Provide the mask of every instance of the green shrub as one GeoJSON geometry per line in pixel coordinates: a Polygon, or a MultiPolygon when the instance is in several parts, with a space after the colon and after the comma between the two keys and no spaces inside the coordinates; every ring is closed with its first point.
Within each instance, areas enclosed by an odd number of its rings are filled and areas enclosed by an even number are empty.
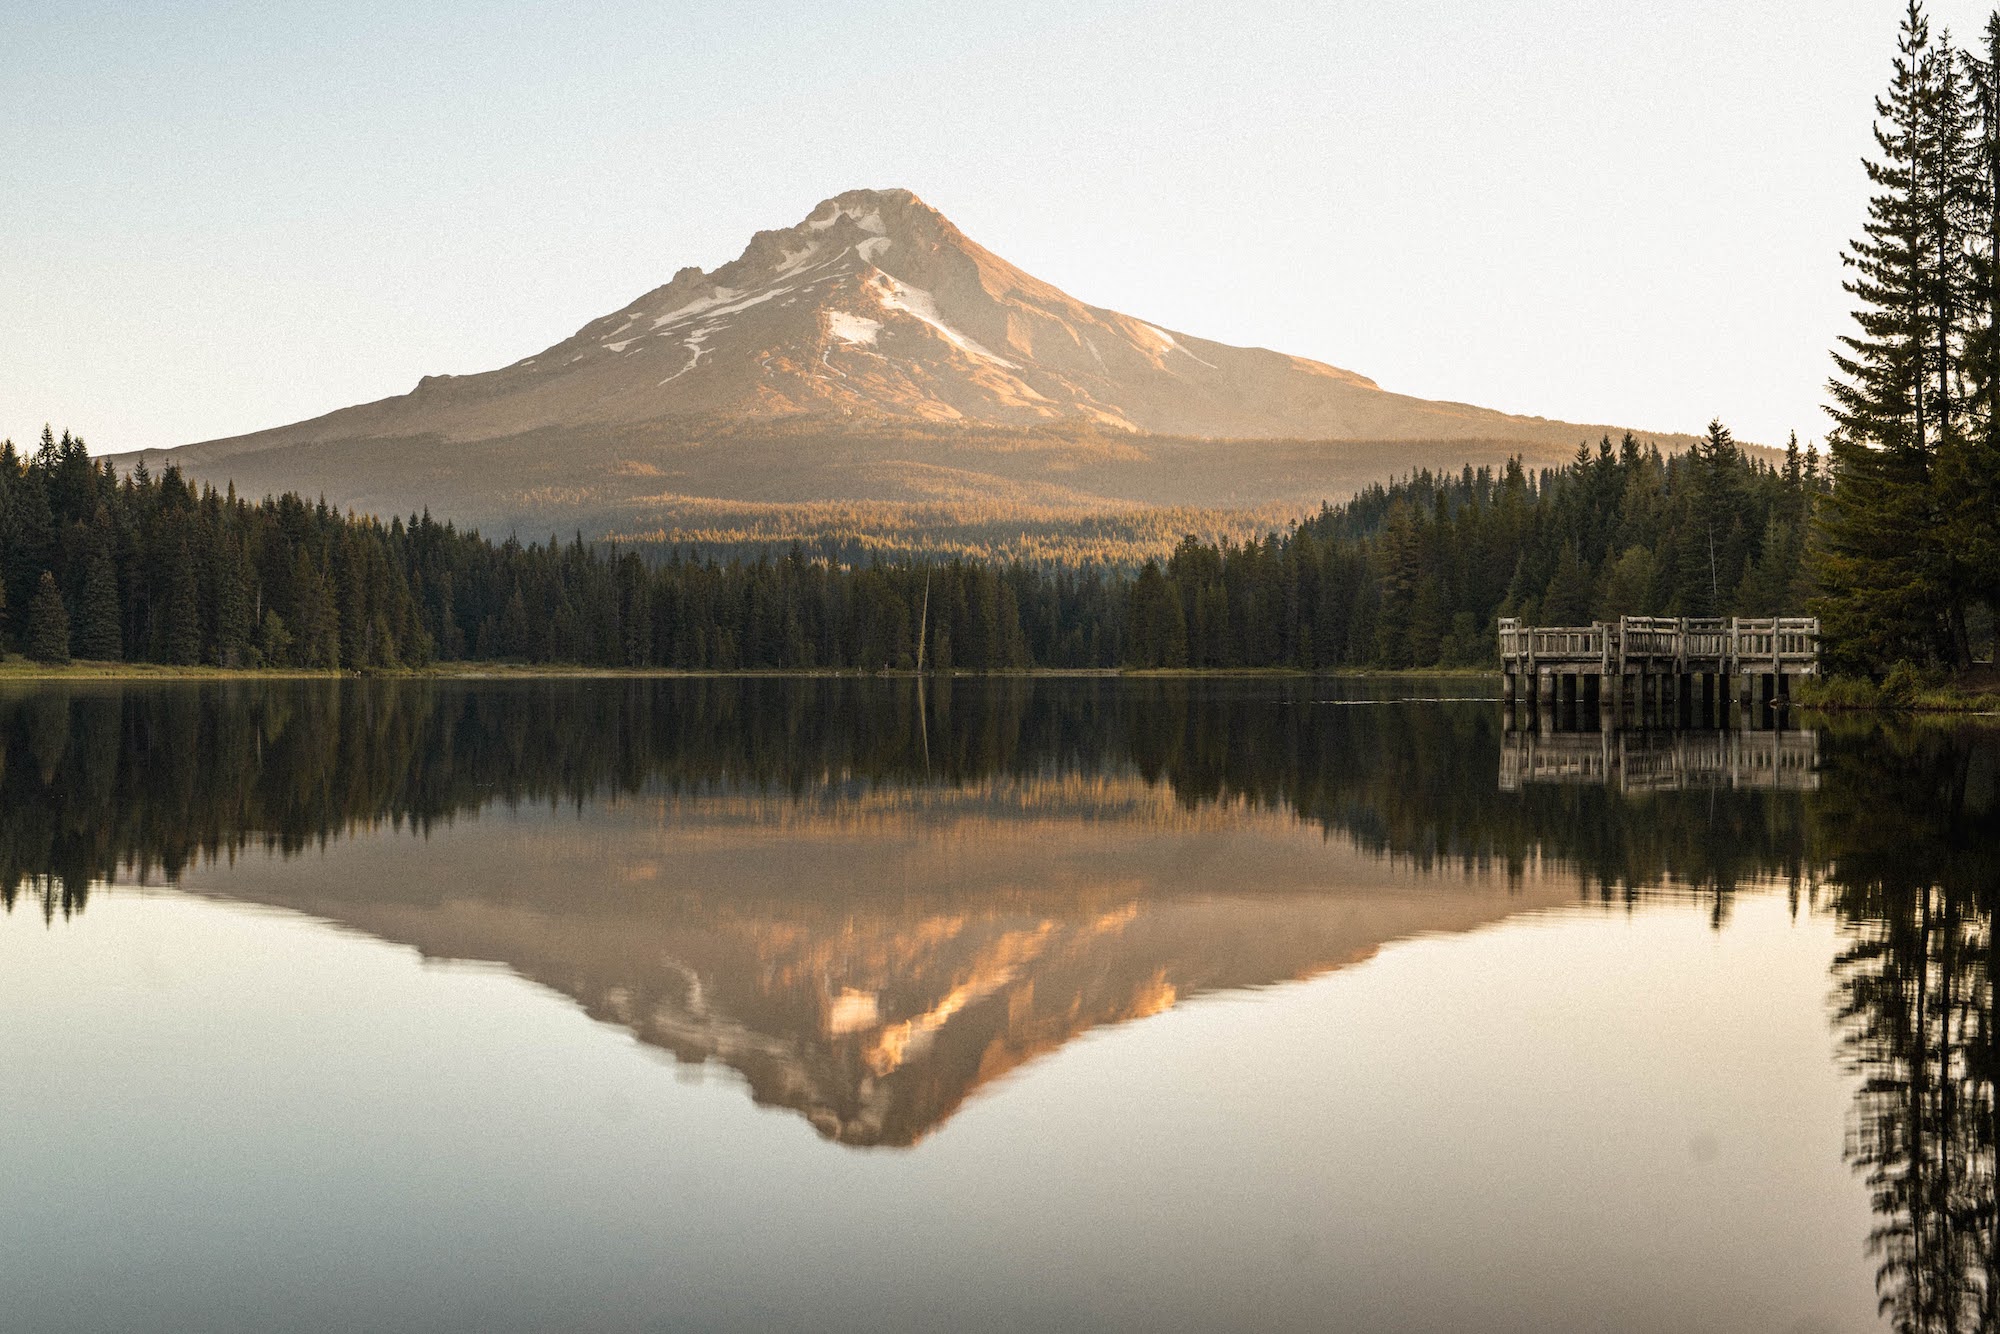
{"type": "Polygon", "coordinates": [[[1894,664],[1883,680],[1879,690],[1881,707],[1901,709],[1910,707],[1915,701],[1918,694],[1926,685],[1923,674],[1914,664],[1904,660],[1894,664]]]}

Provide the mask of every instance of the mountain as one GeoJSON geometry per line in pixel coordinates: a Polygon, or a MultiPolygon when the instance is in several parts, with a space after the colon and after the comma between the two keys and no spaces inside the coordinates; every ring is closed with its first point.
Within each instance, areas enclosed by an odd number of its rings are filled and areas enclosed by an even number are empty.
{"type": "Polygon", "coordinates": [[[825,200],[794,228],[758,233],[738,259],[709,273],[695,267],[534,356],[482,375],[425,377],[411,393],[274,430],[196,446],[187,457],[209,459],[277,446],[366,438],[436,435],[448,443],[486,440],[545,428],[589,428],[691,416],[749,419],[860,416],[1001,426],[1098,426],[1158,436],[1368,439],[1542,438],[1554,423],[1387,393],[1363,376],[1297,357],[1215,343],[1086,304],[1014,267],[975,243],[911,192],[862,190],[825,200]]]}
{"type": "Polygon", "coordinates": [[[485,374],[425,376],[410,393],[266,431],[143,456],[251,492],[296,488],[377,513],[429,509],[484,526],[578,525],[599,532],[686,534],[700,529],[822,531],[828,527],[1021,520],[1046,523],[1165,507],[1224,509],[1317,503],[1391,470],[1497,461],[1516,451],[1545,462],[1608,430],[1393,394],[1357,373],[1277,352],[1220,344],[1081,302],[986,251],[908,190],[857,190],[823,201],[795,227],[757,233],[739,258],[709,273],[694,267],[538,354],[485,374]],[[731,511],[740,506],[828,505],[865,508],[841,516],[731,511]]]}

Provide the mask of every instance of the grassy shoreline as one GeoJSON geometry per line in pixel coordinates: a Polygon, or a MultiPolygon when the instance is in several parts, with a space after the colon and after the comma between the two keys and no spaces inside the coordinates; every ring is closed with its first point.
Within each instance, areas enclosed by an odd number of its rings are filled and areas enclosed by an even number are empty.
{"type": "Polygon", "coordinates": [[[1986,677],[1926,684],[1892,675],[1882,683],[1855,677],[1807,678],[1797,684],[1792,701],[1803,708],[1826,713],[2000,714],[2000,682],[1986,677]]]}
{"type": "MultiPolygon", "coordinates": [[[[915,670],[803,669],[692,670],[665,668],[608,668],[570,665],[493,662],[446,662],[419,668],[373,669],[362,672],[267,668],[230,668],[125,662],[75,661],[65,664],[46,664],[11,655],[0,661],[0,681],[174,681],[386,679],[441,680],[577,679],[838,678],[917,679],[915,670]]],[[[1425,679],[1497,679],[1497,672],[1479,668],[1301,670],[1284,668],[1198,669],[1032,669],[925,672],[926,679],[1035,678],[1119,678],[1258,679],[1262,678],[1425,679]]]]}

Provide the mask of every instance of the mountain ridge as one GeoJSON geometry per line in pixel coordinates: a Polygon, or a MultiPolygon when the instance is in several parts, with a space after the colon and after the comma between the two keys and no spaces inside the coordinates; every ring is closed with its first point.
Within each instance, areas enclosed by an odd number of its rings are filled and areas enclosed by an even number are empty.
{"type": "Polygon", "coordinates": [[[1511,454],[1554,463],[1586,439],[1620,431],[1394,394],[1362,374],[1279,352],[1218,343],[1081,301],[986,250],[909,190],[853,190],[822,201],[794,226],[757,232],[738,257],[710,271],[693,266],[537,353],[485,373],[423,376],[412,391],[266,430],[135,456],[246,490],[318,489],[339,503],[388,514],[427,508],[475,524],[590,526],[595,535],[651,527],[657,499],[907,502],[935,501],[935,468],[953,455],[952,494],[987,492],[1002,511],[1020,489],[1053,487],[1103,509],[1313,504],[1407,467],[1501,462],[1511,454]]]}

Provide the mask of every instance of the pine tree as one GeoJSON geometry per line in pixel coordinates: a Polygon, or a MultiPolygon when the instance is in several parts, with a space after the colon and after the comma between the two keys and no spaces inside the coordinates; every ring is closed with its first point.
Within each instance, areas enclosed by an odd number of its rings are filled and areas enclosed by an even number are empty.
{"type": "Polygon", "coordinates": [[[1740,614],[1758,617],[1783,615],[1791,596],[1792,573],[1796,563],[1793,551],[1792,529],[1784,522],[1774,522],[1767,532],[1763,551],[1746,571],[1732,598],[1732,604],[1740,614]]]}
{"type": "Polygon", "coordinates": [[[84,581],[73,631],[73,646],[76,655],[87,660],[116,661],[123,658],[121,625],[122,615],[115,573],[106,543],[101,538],[92,547],[86,559],[84,581]]]}
{"type": "Polygon", "coordinates": [[[1742,492],[1742,457],[1728,429],[1718,420],[1711,421],[1704,436],[1691,449],[1692,481],[1689,522],[1683,527],[1680,565],[1682,605],[1687,614],[1705,616],[1723,615],[1729,592],[1735,588],[1743,561],[1742,492]]]}
{"type": "Polygon", "coordinates": [[[525,657],[529,650],[529,625],[526,604],[518,582],[510,594],[500,619],[497,650],[499,656],[513,658],[525,657]]]}
{"type": "Polygon", "coordinates": [[[1557,563],[1541,602],[1541,618],[1547,625],[1575,626],[1589,623],[1592,600],[1592,582],[1574,543],[1565,543],[1559,554],[1557,563]]]}
{"type": "Polygon", "coordinates": [[[1143,668],[1180,667],[1188,662],[1188,628],[1180,600],[1164,576],[1158,562],[1148,561],[1142,568],[1129,593],[1130,652],[1132,665],[1143,668]]]}
{"type": "Polygon", "coordinates": [[[1933,491],[1932,463],[1944,426],[1953,420],[1948,390],[1939,403],[1932,384],[1950,385],[1953,348],[1949,312],[1939,310],[1953,283],[1936,257],[1947,244],[1939,180],[1948,150],[1938,142],[1942,80],[1921,4],[1911,0],[1901,29],[1889,92],[1876,101],[1878,158],[1864,164],[1875,191],[1862,237],[1842,257],[1854,273],[1844,286],[1857,299],[1856,333],[1844,336],[1834,358],[1839,374],[1828,384],[1838,428],[1829,438],[1837,484],[1820,511],[1817,575],[1825,592],[1816,604],[1837,659],[1878,670],[1899,659],[1937,659],[1948,637],[1951,600],[1933,491]]]}
{"type": "Polygon", "coordinates": [[[212,573],[216,614],[215,659],[223,667],[235,667],[248,662],[254,650],[255,622],[254,574],[238,536],[231,534],[224,538],[217,552],[212,573]]]}
{"type": "Polygon", "coordinates": [[[267,609],[258,631],[257,648],[261,664],[268,667],[284,667],[293,665],[292,649],[294,641],[282,618],[275,610],[267,609]]]}
{"type": "Polygon", "coordinates": [[[70,637],[69,618],[51,572],[44,571],[29,606],[25,648],[28,656],[38,662],[54,664],[70,662],[69,641],[70,637]]]}
{"type": "Polygon", "coordinates": [[[167,573],[165,618],[162,630],[161,651],[166,662],[177,665],[191,665],[200,662],[202,642],[199,590],[192,559],[184,542],[178,549],[167,573]]]}
{"type": "Polygon", "coordinates": [[[1658,575],[1656,563],[1651,552],[1644,546],[1634,545],[1626,549],[1606,570],[1597,605],[1597,619],[1609,622],[1628,615],[1649,615],[1654,613],[1653,594],[1658,575]]]}
{"type": "Polygon", "coordinates": [[[1940,482],[1946,501],[1946,545],[1956,556],[1971,593],[1986,604],[1989,617],[2000,604],[2000,502],[2000,10],[1986,21],[1983,54],[1964,56],[1970,104],[1971,167],[1965,184],[1969,200],[1966,228],[1971,237],[1965,370],[1968,383],[1968,421],[1962,450],[1943,467],[1940,482]]]}
{"type": "Polygon", "coordinates": [[[294,618],[290,626],[293,637],[291,652],[295,665],[309,669],[336,670],[341,666],[340,647],[340,618],[328,577],[322,573],[305,549],[301,548],[294,563],[293,586],[295,599],[294,618]]]}

